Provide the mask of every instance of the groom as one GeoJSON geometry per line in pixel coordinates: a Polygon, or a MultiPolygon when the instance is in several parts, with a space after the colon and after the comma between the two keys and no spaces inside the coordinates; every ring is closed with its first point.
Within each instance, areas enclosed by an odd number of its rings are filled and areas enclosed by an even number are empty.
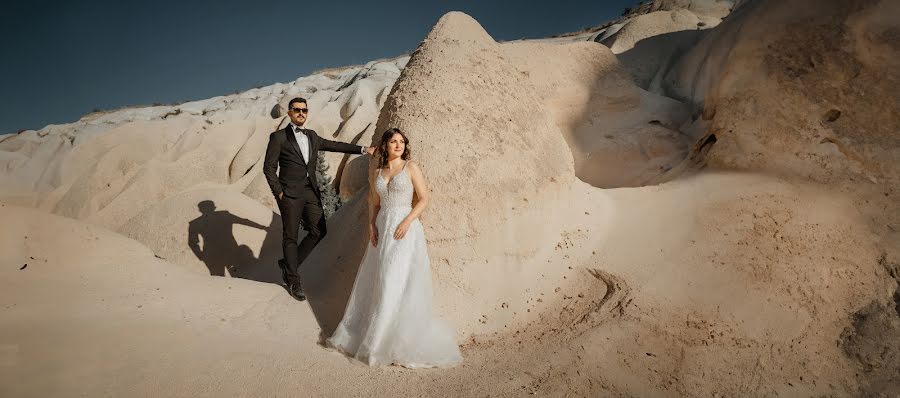
{"type": "Polygon", "coordinates": [[[265,156],[263,171],[281,212],[283,228],[283,247],[284,257],[279,263],[283,278],[291,295],[298,300],[305,300],[299,275],[299,266],[326,234],[326,225],[321,195],[316,177],[316,170],[318,151],[324,151],[373,155],[375,147],[365,147],[327,140],[318,136],[315,131],[303,128],[309,112],[307,101],[299,97],[291,100],[288,105],[291,123],[283,129],[271,133],[265,156]],[[301,224],[308,233],[298,245],[299,228],[301,224]],[[280,173],[276,174],[276,170],[280,165],[280,173]]]}

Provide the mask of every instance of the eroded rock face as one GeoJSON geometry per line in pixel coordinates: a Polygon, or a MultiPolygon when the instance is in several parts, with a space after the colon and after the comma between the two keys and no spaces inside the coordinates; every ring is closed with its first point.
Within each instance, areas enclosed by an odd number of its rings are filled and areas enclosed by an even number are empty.
{"type": "MultiPolygon", "coordinates": [[[[672,95],[695,104],[697,118],[692,127],[707,132],[693,149],[706,151],[705,162],[713,167],[767,173],[790,179],[811,180],[833,192],[844,192],[853,197],[853,205],[866,221],[859,226],[872,235],[862,239],[889,253],[887,262],[896,262],[898,243],[896,231],[900,216],[896,193],[900,183],[900,144],[897,133],[900,129],[900,94],[895,88],[900,82],[900,42],[892,39],[900,29],[897,18],[888,23],[887,15],[900,16],[900,4],[888,1],[839,1],[817,2],[799,0],[790,2],[752,1],[735,10],[722,24],[708,33],[666,76],[666,90],[672,95]]],[[[856,369],[863,396],[896,389],[897,347],[894,343],[898,319],[890,300],[894,289],[887,291],[879,287],[868,301],[845,310],[848,315],[841,340],[844,353],[853,360],[846,366],[856,369]]],[[[895,284],[882,271],[877,276],[895,284]]]]}
{"type": "Polygon", "coordinates": [[[594,36],[593,40],[609,47],[618,58],[638,86],[658,94],[664,94],[663,77],[679,60],[683,54],[691,49],[709,29],[717,26],[737,5],[732,0],[657,0],[651,3],[646,3],[632,9],[616,22],[604,28],[594,36]]]}
{"type": "Polygon", "coordinates": [[[847,355],[860,363],[866,382],[861,390],[866,391],[865,395],[874,396],[881,394],[889,394],[896,391],[897,382],[900,378],[900,368],[896,365],[900,364],[900,313],[897,312],[894,301],[889,304],[873,302],[854,314],[852,326],[845,329],[841,336],[841,345],[847,355]]]}
{"type": "Polygon", "coordinates": [[[726,17],[729,13],[741,0],[654,0],[651,8],[653,11],[664,10],[678,10],[682,9],[690,11],[696,15],[711,18],[716,18],[721,19],[726,17]]]}
{"type": "MultiPolygon", "coordinates": [[[[151,297],[160,316],[225,322],[237,334],[276,340],[279,348],[297,343],[299,328],[315,329],[300,338],[312,342],[319,326],[326,336],[340,319],[366,242],[367,157],[357,158],[339,171],[346,204],[329,222],[329,235],[302,267],[315,320],[284,315],[299,308],[275,285],[206,277],[213,269],[258,282],[278,282],[280,221],[258,166],[269,132],[283,124],[283,108],[293,95],[310,98],[313,125],[323,136],[368,144],[389,126],[404,129],[411,137],[413,158],[423,169],[434,199],[424,217],[434,277],[436,310],[455,324],[471,361],[442,386],[420,378],[431,391],[523,392],[523,386],[550,396],[566,389],[579,396],[862,395],[896,391],[898,310],[897,273],[896,136],[896,52],[896,2],[756,1],[741,6],[682,59],[661,85],[675,100],[638,88],[612,52],[596,43],[522,42],[498,44],[470,17],[453,12],[442,19],[412,57],[392,91],[370,79],[389,81],[400,64],[390,62],[328,72],[288,84],[187,104],[93,115],[72,126],[54,126],[1,141],[3,181],[22,189],[2,192],[4,200],[32,201],[47,210],[106,226],[141,243],[55,216],[0,209],[16,228],[5,229],[8,263],[34,257],[86,271],[84,280],[32,263],[27,269],[3,268],[18,304],[9,320],[40,344],[58,335],[53,328],[26,328],[48,296],[117,292],[119,312],[132,314],[151,297]],[[740,171],[714,170],[659,186],[625,189],[598,189],[652,181],[654,169],[684,156],[687,137],[708,164],[740,171]],[[189,293],[174,301],[156,301],[155,285],[189,293]],[[201,256],[192,251],[195,225],[205,226],[201,256]],[[23,294],[47,280],[59,285],[40,294],[23,294]],[[486,374],[527,375],[505,381],[486,374]]],[[[92,296],[83,319],[112,319],[92,296]]],[[[80,352],[59,351],[46,357],[78,364],[80,352]]],[[[671,13],[667,4],[709,4],[703,1],[657,1],[656,12],[671,13]]],[[[376,375],[370,380],[391,392],[404,388],[376,375]]],[[[326,363],[332,373],[347,372],[344,362],[326,363]]],[[[296,355],[287,352],[284,364],[296,364],[296,355]]],[[[71,316],[60,312],[41,325],[71,316]]]]}
{"type": "Polygon", "coordinates": [[[659,87],[659,77],[677,60],[680,55],[692,47],[702,36],[706,29],[710,27],[693,13],[685,9],[679,9],[675,11],[656,11],[634,17],[613,35],[601,41],[615,53],[628,71],[632,74],[635,84],[643,88],[659,87]]]}
{"type": "Polygon", "coordinates": [[[851,325],[845,328],[841,336],[840,344],[847,356],[857,361],[864,374],[864,395],[871,396],[887,395],[897,390],[900,379],[900,322],[900,264],[891,260],[888,253],[883,253],[879,259],[879,265],[895,280],[895,290],[890,298],[873,301],[853,314],[851,325]]]}
{"type": "Polygon", "coordinates": [[[856,177],[876,182],[887,180],[897,184],[897,132],[900,128],[900,116],[896,104],[900,102],[900,92],[894,89],[900,81],[896,60],[900,57],[900,44],[889,38],[899,30],[897,24],[887,23],[883,15],[899,15],[896,2],[878,1],[830,2],[826,5],[807,1],[780,3],[761,1],[741,7],[693,49],[667,77],[670,91],[703,107],[703,118],[711,122],[711,130],[718,142],[709,154],[709,161],[720,166],[769,171],[812,178],[823,182],[856,177]]]}
{"type": "Polygon", "coordinates": [[[504,53],[530,80],[543,106],[553,118],[565,138],[574,159],[576,176],[581,180],[600,188],[632,187],[658,183],[675,177],[678,173],[668,173],[687,156],[691,138],[678,130],[690,115],[690,106],[644,90],[634,84],[628,71],[617,60],[616,55],[604,46],[589,42],[554,44],[535,42],[514,42],[503,44],[504,53]]]}
{"type": "Polygon", "coordinates": [[[435,204],[429,216],[430,239],[451,241],[478,236],[483,229],[495,228],[496,220],[485,220],[485,214],[502,214],[509,206],[519,204],[524,197],[539,199],[542,193],[556,190],[572,181],[572,160],[562,135],[538,98],[528,79],[509,61],[500,48],[476,21],[462,13],[449,13],[440,20],[413,55],[391,93],[379,118],[377,132],[396,126],[409,134],[415,159],[421,164],[430,183],[435,204]]]}
{"type": "MultiPolygon", "coordinates": [[[[179,183],[178,190],[203,182],[231,184],[250,175],[255,180],[247,195],[274,207],[269,190],[259,189],[264,180],[259,168],[252,168],[259,160],[260,140],[264,146],[270,132],[286,123],[284,113],[288,101],[295,97],[307,97],[311,110],[309,126],[327,138],[350,142],[367,142],[374,130],[374,123],[387,94],[408,59],[404,56],[389,60],[371,62],[363,66],[336,69],[236,94],[173,105],[133,108],[94,113],[74,123],[48,126],[42,129],[4,137],[0,143],[0,164],[4,171],[0,176],[1,196],[4,200],[54,211],[63,215],[83,219],[102,212],[109,204],[114,203],[127,185],[141,185],[140,179],[152,175],[168,181],[178,180],[179,171],[166,165],[182,161],[181,171],[189,171],[191,182],[179,183]]],[[[343,155],[327,155],[332,177],[339,177],[343,155]]],[[[172,194],[166,187],[156,187],[161,192],[152,199],[165,198],[172,194]]],[[[112,217],[123,223],[129,215],[120,213],[112,217]]]]}
{"type": "MultiPolygon", "coordinates": [[[[96,224],[138,240],[153,249],[155,253],[197,273],[234,276],[266,282],[278,282],[280,277],[274,262],[281,257],[278,209],[262,171],[261,161],[270,133],[286,124],[286,103],[295,97],[306,97],[312,112],[308,125],[327,139],[365,143],[370,139],[380,107],[409,57],[400,57],[392,60],[374,61],[363,66],[335,69],[237,94],[168,106],[135,108],[92,114],[72,124],[56,125],[3,138],[0,145],[0,201],[35,207],[64,216],[96,224]],[[203,202],[211,202],[218,212],[206,214],[197,208],[203,202]],[[191,233],[188,222],[203,226],[201,236],[191,233]],[[191,248],[192,239],[201,242],[191,248]],[[208,250],[199,250],[205,243],[208,250]]],[[[349,155],[327,154],[330,175],[340,178],[349,155]]]]}
{"type": "MultiPolygon", "coordinates": [[[[412,157],[422,168],[430,190],[431,205],[423,218],[436,280],[436,301],[452,308],[457,316],[462,308],[490,311],[502,297],[524,297],[528,288],[544,282],[534,277],[542,272],[553,274],[559,271],[541,271],[550,266],[536,254],[542,246],[552,247],[559,225],[546,219],[557,212],[558,197],[569,191],[575,180],[572,156],[562,134],[526,74],[513,64],[498,44],[468,15],[453,12],[443,16],[412,56],[390,94],[378,120],[378,133],[395,126],[409,135],[412,157]],[[488,289],[505,276],[509,281],[508,288],[488,289]]],[[[331,262],[334,269],[355,271],[365,248],[364,226],[357,218],[335,219],[332,229],[342,231],[340,239],[324,241],[308,262],[331,262]]],[[[355,196],[340,210],[349,214],[365,214],[365,188],[366,165],[351,165],[356,183],[355,196]]],[[[340,275],[317,279],[318,288],[340,298],[340,275]]],[[[472,318],[453,319],[469,332],[476,327],[472,318]]]]}

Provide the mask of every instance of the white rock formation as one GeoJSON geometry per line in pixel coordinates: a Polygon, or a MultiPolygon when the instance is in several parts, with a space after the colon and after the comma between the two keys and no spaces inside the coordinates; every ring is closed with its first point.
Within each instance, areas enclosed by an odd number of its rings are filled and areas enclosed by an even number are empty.
{"type": "Polygon", "coordinates": [[[239,94],[177,105],[128,109],[90,115],[77,122],[0,138],[0,289],[0,384],[9,396],[100,395],[363,395],[782,396],[875,396],[897,392],[900,328],[897,310],[900,252],[898,184],[898,61],[896,1],[659,1],[607,30],[548,40],[496,43],[475,20],[459,12],[445,15],[412,56],[331,71],[239,94]],[[458,328],[466,364],[440,373],[380,370],[358,366],[316,344],[339,320],[364,247],[367,158],[329,158],[347,202],[329,221],[330,233],[304,265],[310,307],[292,300],[275,283],[281,225],[259,168],[268,133],[281,125],[285,102],[299,94],[310,99],[313,126],[323,135],[366,144],[388,126],[405,130],[432,191],[432,205],[423,217],[432,260],[437,310],[458,328]],[[650,61],[624,59],[648,41],[682,49],[650,61]],[[671,37],[694,20],[707,23],[697,45],[671,37]],[[633,84],[634,76],[650,77],[648,88],[633,84]],[[621,53],[592,41],[602,36],[621,53]],[[218,272],[239,278],[209,277],[218,272]]]}

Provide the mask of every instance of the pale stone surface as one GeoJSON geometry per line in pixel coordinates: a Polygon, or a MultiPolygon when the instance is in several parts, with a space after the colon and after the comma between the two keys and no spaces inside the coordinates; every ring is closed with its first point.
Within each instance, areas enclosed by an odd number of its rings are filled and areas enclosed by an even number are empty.
{"type": "MultiPolygon", "coordinates": [[[[622,56],[583,35],[574,38],[496,43],[475,20],[462,13],[445,14],[412,56],[334,70],[233,95],[176,105],[128,109],[89,115],[77,122],[0,138],[0,288],[0,382],[4,396],[327,396],[875,396],[897,391],[900,325],[895,305],[900,258],[898,191],[898,87],[897,2],[896,1],[656,1],[651,14],[715,17],[725,4],[736,9],[673,62],[657,71],[658,90],[639,88],[622,56]],[[437,372],[364,367],[316,344],[339,321],[364,247],[368,157],[329,157],[346,203],[329,221],[329,235],[303,266],[310,302],[297,304],[277,284],[281,223],[259,168],[268,134],[283,124],[285,102],[299,94],[310,99],[313,126],[324,137],[369,144],[388,126],[405,130],[431,190],[432,204],[423,217],[431,255],[437,312],[457,327],[465,361],[462,366],[437,372]],[[232,277],[210,277],[212,268],[232,277]]],[[[660,40],[668,34],[639,30],[636,16],[614,33],[620,45],[635,31],[660,40]]]]}

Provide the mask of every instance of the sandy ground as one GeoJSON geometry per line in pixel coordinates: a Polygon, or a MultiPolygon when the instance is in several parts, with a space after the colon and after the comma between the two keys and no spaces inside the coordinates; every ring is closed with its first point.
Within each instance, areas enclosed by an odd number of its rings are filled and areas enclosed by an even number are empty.
{"type": "Polygon", "coordinates": [[[455,369],[418,371],[390,368],[371,369],[321,347],[315,306],[294,302],[276,285],[231,278],[210,278],[158,259],[143,245],[103,229],[45,213],[3,205],[3,218],[16,228],[3,230],[4,298],[2,334],[5,396],[65,395],[208,396],[224,394],[285,395],[474,395],[513,396],[535,391],[544,395],[703,395],[702,391],[739,394],[750,387],[755,395],[810,394],[827,391],[850,394],[857,385],[844,373],[853,364],[831,342],[840,337],[850,308],[860,307],[891,288],[855,211],[847,203],[812,186],[800,187],[774,178],[748,174],[708,173],[658,187],[590,192],[571,210],[588,214],[559,240],[554,259],[565,270],[553,291],[537,292],[523,302],[507,303],[506,312],[518,308],[540,314],[526,326],[472,335],[462,344],[466,362],[455,369]],[[755,204],[758,214],[741,215],[738,207],[755,204]],[[723,216],[743,219],[727,226],[717,223],[723,216]],[[662,201],[678,204],[678,212],[657,205],[662,201]],[[800,242],[789,238],[807,230],[800,242]]]}

